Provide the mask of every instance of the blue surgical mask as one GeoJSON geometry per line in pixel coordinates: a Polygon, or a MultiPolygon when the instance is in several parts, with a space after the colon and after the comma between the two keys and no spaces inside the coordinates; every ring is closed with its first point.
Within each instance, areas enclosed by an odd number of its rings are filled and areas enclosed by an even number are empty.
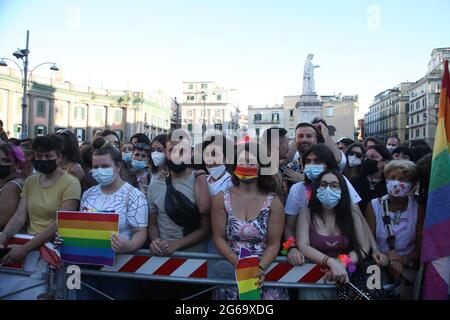
{"type": "Polygon", "coordinates": [[[130,152],[124,152],[123,154],[122,152],[122,157],[123,161],[130,163],[132,160],[132,153],[130,152]]]}
{"type": "Polygon", "coordinates": [[[321,202],[323,207],[329,209],[331,209],[337,206],[341,199],[341,190],[332,190],[329,186],[325,189],[318,189],[317,192],[317,199],[321,202]]]}
{"type": "Polygon", "coordinates": [[[131,163],[131,164],[133,168],[134,169],[138,171],[141,170],[145,169],[147,166],[147,162],[145,161],[141,161],[135,160],[133,159],[131,163]]]}
{"type": "Polygon", "coordinates": [[[325,170],[325,169],[324,165],[306,165],[304,169],[304,172],[310,181],[315,181],[325,170]]]}
{"type": "Polygon", "coordinates": [[[114,173],[114,172],[113,168],[109,167],[111,168],[101,168],[93,169],[92,171],[92,175],[95,180],[102,186],[107,186],[113,183],[117,177],[117,173],[114,173]]]}

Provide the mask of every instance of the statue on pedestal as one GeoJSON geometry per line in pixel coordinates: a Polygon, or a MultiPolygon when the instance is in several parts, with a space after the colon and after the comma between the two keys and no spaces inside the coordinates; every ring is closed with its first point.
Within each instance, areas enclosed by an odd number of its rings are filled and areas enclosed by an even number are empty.
{"type": "Polygon", "coordinates": [[[315,68],[319,68],[321,66],[317,65],[317,66],[313,65],[312,60],[314,56],[313,54],[309,54],[305,62],[303,78],[303,90],[302,94],[305,95],[316,95],[315,90],[314,70],[315,68]]]}

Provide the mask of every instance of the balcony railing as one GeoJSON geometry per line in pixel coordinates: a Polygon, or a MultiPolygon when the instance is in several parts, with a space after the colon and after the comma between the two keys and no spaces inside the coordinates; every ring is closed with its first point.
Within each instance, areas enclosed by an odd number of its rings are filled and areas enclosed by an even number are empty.
{"type": "Polygon", "coordinates": [[[278,119],[274,119],[276,120],[270,119],[254,119],[254,124],[279,124],[282,122],[278,119]]]}

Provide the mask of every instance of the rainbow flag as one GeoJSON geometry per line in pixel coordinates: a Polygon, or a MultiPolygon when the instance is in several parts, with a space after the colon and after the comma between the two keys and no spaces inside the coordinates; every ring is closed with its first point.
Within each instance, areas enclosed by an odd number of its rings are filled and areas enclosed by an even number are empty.
{"type": "Polygon", "coordinates": [[[239,292],[239,300],[261,300],[260,291],[256,284],[259,278],[254,276],[259,274],[259,256],[251,256],[249,251],[245,248],[241,247],[240,250],[240,258],[236,266],[235,274],[239,292]]]}
{"type": "Polygon", "coordinates": [[[423,234],[421,260],[425,265],[425,273],[423,298],[430,300],[448,300],[448,295],[450,272],[450,170],[450,78],[448,66],[448,61],[444,61],[444,72],[440,96],[440,101],[438,121],[436,131],[428,198],[423,234]]]}
{"type": "Polygon", "coordinates": [[[57,218],[58,232],[64,240],[61,249],[61,258],[65,263],[110,266],[114,266],[115,254],[111,247],[111,235],[118,232],[119,215],[114,213],[65,212],[57,211],[57,218]]]}

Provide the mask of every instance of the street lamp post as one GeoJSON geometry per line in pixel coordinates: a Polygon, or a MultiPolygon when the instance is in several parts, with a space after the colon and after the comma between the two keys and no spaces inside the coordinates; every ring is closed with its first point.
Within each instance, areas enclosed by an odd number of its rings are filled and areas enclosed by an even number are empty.
{"type": "MultiPolygon", "coordinates": [[[[4,67],[8,66],[5,60],[10,61],[17,65],[20,71],[21,71],[22,79],[23,94],[22,99],[22,112],[21,135],[21,139],[25,139],[29,137],[29,130],[27,130],[26,118],[27,106],[27,100],[26,102],[28,84],[29,80],[28,75],[29,61],[28,59],[30,51],[29,50],[29,30],[27,30],[26,43],[26,49],[19,49],[12,54],[17,59],[21,59],[23,63],[23,69],[13,60],[6,58],[0,58],[0,66],[4,67]]],[[[51,64],[50,70],[55,71],[59,70],[55,63],[51,62],[46,62],[38,65],[31,71],[30,76],[30,80],[33,71],[40,66],[47,64],[51,64]]]]}
{"type": "Polygon", "coordinates": [[[203,119],[202,130],[202,134],[204,134],[206,130],[206,100],[207,94],[204,94],[206,93],[202,91],[201,94],[202,94],[203,104],[203,119]]]}

